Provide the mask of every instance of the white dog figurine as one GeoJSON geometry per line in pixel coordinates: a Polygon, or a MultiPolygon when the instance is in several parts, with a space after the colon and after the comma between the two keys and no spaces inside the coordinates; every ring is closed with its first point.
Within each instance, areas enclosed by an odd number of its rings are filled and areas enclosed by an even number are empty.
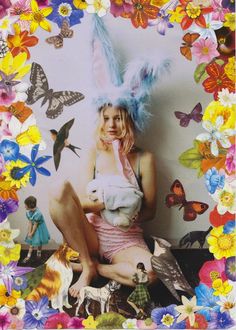
{"type": "Polygon", "coordinates": [[[78,299],[76,303],[78,302],[75,315],[78,315],[79,309],[82,303],[86,301],[85,308],[85,309],[88,315],[92,314],[90,313],[88,308],[92,300],[98,301],[100,304],[101,309],[101,313],[102,315],[105,311],[109,313],[109,304],[110,298],[112,293],[120,288],[121,285],[117,282],[113,280],[111,280],[104,286],[100,288],[95,288],[90,286],[86,286],[80,289],[78,299]]]}
{"type": "Polygon", "coordinates": [[[126,179],[118,175],[110,175],[112,176],[100,177],[95,179],[88,183],[87,188],[87,194],[90,199],[94,201],[97,200],[105,204],[105,209],[101,211],[101,217],[105,220],[110,224],[114,226],[118,226],[122,231],[127,231],[140,210],[142,202],[143,193],[139,190],[126,179]]]}

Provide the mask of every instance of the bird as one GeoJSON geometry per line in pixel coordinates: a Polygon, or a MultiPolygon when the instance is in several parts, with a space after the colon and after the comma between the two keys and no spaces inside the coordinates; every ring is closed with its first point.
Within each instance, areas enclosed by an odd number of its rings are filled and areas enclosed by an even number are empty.
{"type": "Polygon", "coordinates": [[[179,247],[183,247],[184,245],[187,249],[187,247],[191,247],[195,242],[198,242],[199,244],[199,248],[203,248],[206,238],[206,237],[213,228],[211,225],[206,231],[193,231],[188,233],[181,238],[179,242],[179,247]]]}
{"type": "Polygon", "coordinates": [[[64,148],[68,148],[72,151],[79,157],[80,157],[76,151],[76,149],[82,150],[78,147],[73,145],[68,142],[69,132],[74,122],[74,118],[73,118],[62,126],[59,131],[54,130],[56,129],[51,129],[50,132],[51,132],[51,136],[54,142],[53,150],[54,162],[56,171],[57,170],[59,166],[61,157],[61,153],[64,148]]]}
{"type": "Polygon", "coordinates": [[[165,239],[156,237],[151,237],[155,240],[154,253],[152,257],[151,256],[151,261],[152,269],[156,272],[157,276],[177,300],[180,301],[180,297],[176,290],[180,290],[186,292],[193,297],[194,293],[192,288],[187,281],[176,259],[173,255],[170,250],[171,244],[167,241],[165,239]]]}

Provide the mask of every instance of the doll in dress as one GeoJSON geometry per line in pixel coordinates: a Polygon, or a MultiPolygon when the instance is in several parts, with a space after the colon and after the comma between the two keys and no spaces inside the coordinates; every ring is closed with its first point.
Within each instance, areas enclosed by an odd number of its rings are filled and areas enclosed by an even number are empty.
{"type": "Polygon", "coordinates": [[[25,202],[26,216],[27,218],[29,223],[28,228],[28,232],[26,238],[25,237],[25,242],[29,244],[29,248],[28,253],[26,257],[23,261],[23,263],[27,263],[30,259],[31,258],[34,247],[36,247],[37,251],[37,258],[41,258],[42,246],[48,244],[50,237],[45,221],[43,214],[41,212],[37,206],[37,200],[34,196],[30,196],[25,199],[24,204],[25,202]]]}

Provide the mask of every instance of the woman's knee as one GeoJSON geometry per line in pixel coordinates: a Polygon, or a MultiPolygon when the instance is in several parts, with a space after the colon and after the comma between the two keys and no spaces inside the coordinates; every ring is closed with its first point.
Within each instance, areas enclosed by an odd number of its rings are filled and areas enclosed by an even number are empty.
{"type": "Polygon", "coordinates": [[[68,181],[64,181],[63,183],[59,184],[58,183],[54,186],[52,188],[49,193],[50,195],[50,201],[54,202],[63,203],[65,202],[70,195],[71,197],[72,191],[73,193],[73,188],[70,182],[68,181]]]}

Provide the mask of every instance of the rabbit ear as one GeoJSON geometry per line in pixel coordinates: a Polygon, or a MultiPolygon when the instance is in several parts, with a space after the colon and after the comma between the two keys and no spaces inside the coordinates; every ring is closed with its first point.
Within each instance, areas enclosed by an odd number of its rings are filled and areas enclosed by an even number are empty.
{"type": "Polygon", "coordinates": [[[93,17],[92,54],[93,73],[96,86],[100,89],[107,89],[113,85],[118,86],[122,84],[122,80],[117,61],[116,56],[115,58],[113,47],[109,37],[108,31],[106,29],[102,19],[98,15],[94,14],[93,17]]]}
{"type": "Polygon", "coordinates": [[[136,59],[128,64],[124,78],[124,87],[128,90],[130,90],[130,93],[137,99],[141,98],[145,98],[149,96],[151,92],[153,85],[159,81],[162,75],[170,70],[170,60],[168,59],[163,60],[161,63],[158,63],[149,59],[136,59]]]}

